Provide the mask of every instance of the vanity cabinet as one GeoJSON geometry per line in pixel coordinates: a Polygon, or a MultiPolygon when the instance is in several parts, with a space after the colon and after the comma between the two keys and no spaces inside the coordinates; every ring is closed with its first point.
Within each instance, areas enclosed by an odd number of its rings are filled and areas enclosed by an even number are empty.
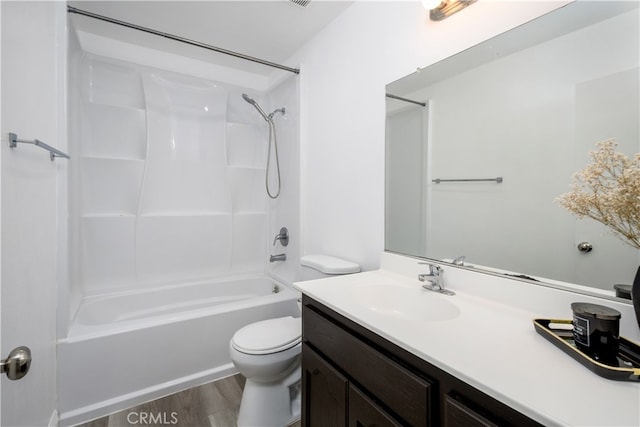
{"type": "Polygon", "coordinates": [[[369,426],[476,426],[541,426],[534,421],[405,350],[341,315],[304,294],[302,315],[303,323],[302,374],[302,425],[306,427],[369,426]]]}

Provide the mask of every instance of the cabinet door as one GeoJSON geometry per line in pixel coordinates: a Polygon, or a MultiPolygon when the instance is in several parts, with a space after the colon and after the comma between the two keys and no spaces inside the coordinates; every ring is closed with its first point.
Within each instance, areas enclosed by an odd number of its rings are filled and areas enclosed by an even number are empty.
{"type": "Polygon", "coordinates": [[[302,385],[303,389],[302,400],[302,425],[306,427],[339,427],[346,426],[348,382],[349,381],[311,349],[303,343],[302,356],[302,385]]]}
{"type": "Polygon", "coordinates": [[[462,401],[447,394],[444,399],[444,427],[498,427],[498,425],[473,409],[462,401]]]}
{"type": "Polygon", "coordinates": [[[402,425],[396,421],[374,402],[352,385],[349,386],[349,406],[348,427],[399,427],[402,425]]]}

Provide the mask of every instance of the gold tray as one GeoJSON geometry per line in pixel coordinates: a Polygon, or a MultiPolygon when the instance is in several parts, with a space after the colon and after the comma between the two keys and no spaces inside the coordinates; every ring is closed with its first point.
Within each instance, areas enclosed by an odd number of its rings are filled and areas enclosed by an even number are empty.
{"type": "Polygon", "coordinates": [[[542,319],[534,319],[533,322],[537,332],[556,346],[593,372],[602,377],[613,380],[640,382],[640,346],[624,337],[620,337],[619,349],[616,362],[605,362],[594,359],[577,348],[574,343],[572,330],[568,329],[554,327],[554,325],[572,325],[572,320],[542,319]]]}

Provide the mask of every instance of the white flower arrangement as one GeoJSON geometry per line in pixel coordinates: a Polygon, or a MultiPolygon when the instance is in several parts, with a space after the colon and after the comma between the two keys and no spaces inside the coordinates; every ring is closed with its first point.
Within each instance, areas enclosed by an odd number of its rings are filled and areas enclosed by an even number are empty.
{"type": "Polygon", "coordinates": [[[615,151],[617,146],[615,139],[610,139],[596,143],[598,150],[589,152],[593,162],[572,177],[571,191],[560,196],[555,200],[561,205],[579,218],[589,217],[605,225],[619,238],[633,247],[640,249],[640,153],[636,153],[631,159],[622,153],[615,151]]]}

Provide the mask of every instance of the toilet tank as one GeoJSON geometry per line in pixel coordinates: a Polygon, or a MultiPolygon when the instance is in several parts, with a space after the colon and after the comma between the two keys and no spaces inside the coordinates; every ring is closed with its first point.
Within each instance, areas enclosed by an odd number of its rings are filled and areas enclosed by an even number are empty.
{"type": "Polygon", "coordinates": [[[318,279],[339,275],[350,274],[360,272],[360,265],[356,263],[346,260],[327,255],[319,254],[312,254],[301,257],[302,275],[302,281],[318,279]]]}

